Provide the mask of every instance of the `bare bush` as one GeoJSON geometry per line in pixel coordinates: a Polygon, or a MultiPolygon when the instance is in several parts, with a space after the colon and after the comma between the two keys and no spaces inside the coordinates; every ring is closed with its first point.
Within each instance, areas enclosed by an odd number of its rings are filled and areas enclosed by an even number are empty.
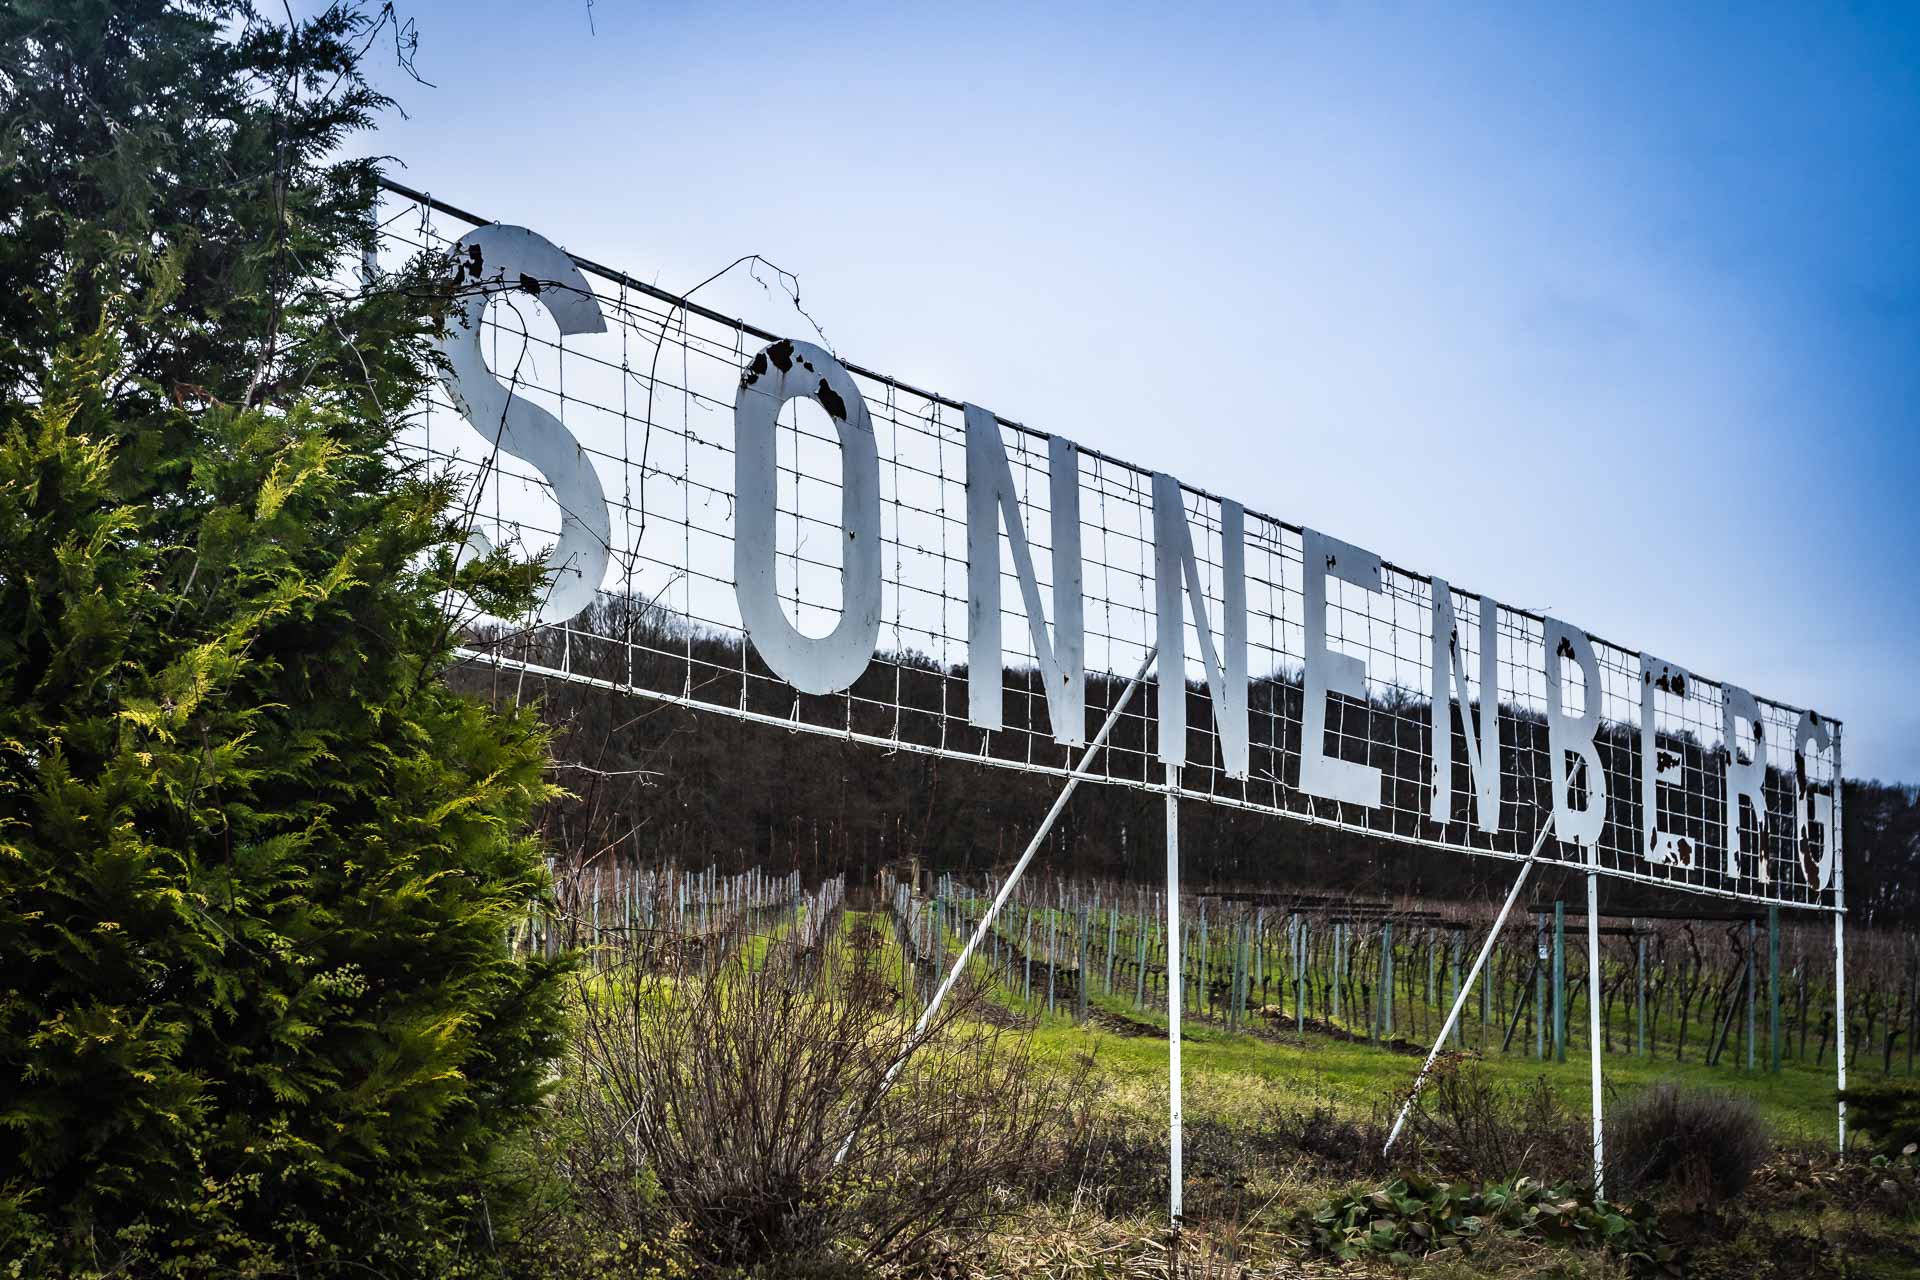
{"type": "Polygon", "coordinates": [[[706,1261],[732,1266],[783,1265],[840,1254],[872,1265],[918,1258],[934,1241],[947,1245],[975,1238],[1018,1198],[1033,1173],[1058,1157],[1063,1121],[1087,1071],[1062,1079],[1033,1063],[1027,1038],[968,1015],[982,998],[976,989],[960,987],[921,1038],[886,979],[876,932],[858,928],[804,955],[781,945],[737,948],[725,961],[700,974],[661,974],[630,966],[581,980],[578,1032],[567,1085],[579,1134],[570,1179],[586,1211],[621,1223],[664,1212],[687,1226],[689,1246],[706,1261]],[[911,1049],[908,1064],[891,1088],[884,1087],[889,1068],[911,1049]],[[835,1155],[852,1136],[843,1164],[835,1155]]]}
{"type": "Polygon", "coordinates": [[[1442,1174],[1486,1182],[1504,1181],[1523,1174],[1547,1184],[1591,1178],[1590,1121],[1570,1110],[1541,1076],[1524,1085],[1501,1084],[1486,1066],[1473,1058],[1458,1055],[1440,1059],[1410,1120],[1417,1157],[1442,1174]]]}
{"type": "Polygon", "coordinates": [[[1687,1208],[1711,1207],[1738,1197],[1773,1151],[1770,1137],[1753,1101],[1735,1094],[1658,1084],[1636,1093],[1608,1117],[1607,1154],[1609,1186],[1618,1193],[1662,1191],[1687,1208]]]}

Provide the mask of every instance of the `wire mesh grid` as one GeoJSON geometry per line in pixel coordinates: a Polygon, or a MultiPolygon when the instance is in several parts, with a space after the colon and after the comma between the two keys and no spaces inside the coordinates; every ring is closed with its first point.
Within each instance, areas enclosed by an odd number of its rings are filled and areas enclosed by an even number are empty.
{"type": "MultiPolygon", "coordinates": [[[[959,403],[847,364],[871,413],[880,465],[882,624],[877,652],[852,687],[832,695],[800,694],[765,665],[746,635],[734,589],[734,396],[746,368],[775,336],[576,257],[591,279],[606,331],[561,338],[533,293],[504,292],[488,305],[480,330],[489,365],[503,385],[558,417],[589,458],[607,498],[612,544],[595,603],[567,622],[474,629],[466,652],[481,660],[782,727],[1037,773],[1070,774],[1080,749],[1058,744],[1004,527],[1000,532],[1003,727],[989,732],[968,721],[968,550],[965,428],[959,403]]],[[[1301,790],[1306,620],[1305,530],[1248,510],[1243,533],[1250,767],[1244,779],[1228,775],[1209,697],[1192,594],[1184,620],[1187,756],[1177,784],[1182,795],[1411,844],[1523,859],[1552,804],[1545,619],[1497,607],[1497,699],[1482,688],[1480,597],[1450,591],[1464,693],[1441,671],[1452,776],[1443,822],[1434,817],[1433,583],[1384,561],[1376,590],[1326,574],[1326,648],[1365,663],[1365,698],[1328,694],[1324,755],[1378,771],[1379,804],[1339,803],[1301,790]],[[1498,708],[1499,829],[1482,831],[1466,739],[1490,701],[1498,708]]],[[[1819,719],[1829,745],[1799,743],[1805,712],[1762,698],[1735,751],[1764,758],[1762,821],[1749,802],[1730,837],[1723,685],[1678,671],[1657,680],[1638,652],[1590,637],[1598,690],[1567,660],[1562,686],[1570,715],[1598,697],[1597,772],[1571,762],[1571,799],[1605,812],[1591,856],[1602,873],[1713,895],[1837,909],[1838,893],[1817,874],[1825,841],[1838,841],[1839,723],[1819,719]],[[1667,861],[1649,859],[1644,800],[1643,687],[1661,771],[1654,792],[1667,861]]],[[[1156,644],[1154,473],[1081,446],[1078,490],[1087,705],[1080,740],[1091,737],[1156,644]]],[[[796,398],[778,416],[776,590],[790,622],[809,637],[827,634],[842,604],[841,452],[835,426],[815,402],[796,398]]],[[[472,526],[490,542],[537,554],[556,540],[560,513],[540,472],[502,453],[437,391],[416,408],[402,450],[466,480],[472,526]]],[[[1002,418],[998,423],[1043,603],[1054,599],[1048,436],[1002,418]]],[[[1151,680],[1127,704],[1087,777],[1155,791],[1168,786],[1156,748],[1163,691],[1151,680]]],[[[397,188],[382,224],[382,258],[444,253],[478,222],[439,201],[397,188]]],[[[1226,596],[1221,499],[1182,487],[1205,624],[1219,651],[1226,596]]],[[[1590,853],[1552,839],[1542,857],[1584,863],[1590,853]]]]}

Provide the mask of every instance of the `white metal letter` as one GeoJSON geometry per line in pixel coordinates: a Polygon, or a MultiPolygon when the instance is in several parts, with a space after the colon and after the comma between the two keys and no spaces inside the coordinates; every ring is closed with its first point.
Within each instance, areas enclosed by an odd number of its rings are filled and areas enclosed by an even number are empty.
{"type": "Polygon", "coordinates": [[[1457,698],[1465,739],[1469,773],[1476,791],[1479,830],[1497,834],[1502,794],[1499,750],[1497,660],[1497,603],[1490,596],[1480,596],[1479,701],[1480,713],[1478,739],[1476,744],[1471,697],[1465,673],[1465,661],[1452,603],[1452,590],[1445,580],[1435,575],[1431,580],[1432,600],[1431,655],[1432,770],[1429,818],[1442,826],[1452,821],[1452,703],[1457,698]]]}
{"type": "Polygon", "coordinates": [[[1549,617],[1545,622],[1547,717],[1556,830],[1564,841],[1590,847],[1598,842],[1605,822],[1607,792],[1605,777],[1594,738],[1600,725],[1601,695],[1599,668],[1586,633],[1549,617]],[[1583,709],[1579,717],[1566,714],[1562,663],[1571,658],[1581,670],[1584,686],[1583,709]],[[1586,795],[1586,806],[1577,810],[1571,806],[1568,753],[1580,756],[1586,795]]]}
{"type": "Polygon", "coordinates": [[[1231,777],[1246,778],[1251,767],[1246,664],[1247,632],[1244,562],[1244,513],[1239,503],[1221,500],[1224,666],[1216,655],[1202,581],[1198,572],[1179,482],[1168,474],[1156,473],[1153,478],[1159,701],[1159,757],[1166,766],[1185,764],[1186,737],[1182,585],[1190,606],[1211,697],[1224,768],[1231,777]]]}
{"type": "Polygon", "coordinates": [[[1644,652],[1640,656],[1641,708],[1642,818],[1645,857],[1652,864],[1692,865],[1690,841],[1659,829],[1658,788],[1661,781],[1678,786],[1684,778],[1684,762],[1678,752],[1665,751],[1658,746],[1656,703],[1656,691],[1684,698],[1691,676],[1685,669],[1644,652]]]}
{"type": "Polygon", "coordinates": [[[868,409],[856,383],[835,357],[818,346],[798,340],[781,340],[760,351],[742,378],[735,402],[735,459],[738,518],[734,549],[736,595],[744,625],[753,645],[774,672],[802,693],[826,694],[850,687],[870,662],[879,632],[881,604],[879,492],[877,449],[868,409]],[[779,411],[790,400],[803,397],[819,403],[833,421],[842,451],[842,613],[832,633],[818,640],[804,635],[790,621],[779,603],[776,581],[777,447],[776,428],[779,411]]]}
{"type": "Polygon", "coordinates": [[[1307,794],[1377,809],[1381,804],[1381,771],[1376,767],[1325,754],[1326,721],[1329,695],[1335,692],[1365,702],[1367,698],[1365,662],[1357,657],[1327,650],[1327,581],[1329,576],[1370,591],[1379,592],[1383,567],[1379,556],[1308,529],[1303,531],[1305,620],[1304,633],[1305,665],[1300,787],[1307,794]]]}
{"type": "Polygon", "coordinates": [[[1078,448],[1069,440],[1049,436],[1050,512],[1053,548],[1054,640],[1050,640],[1018,499],[998,425],[992,413],[970,403],[964,407],[967,464],[969,721],[993,731],[1002,728],[1002,625],[999,526],[1004,521],[1056,742],[1076,746],[1084,742],[1085,696],[1082,577],[1079,514],[1078,448]]]}
{"type": "Polygon", "coordinates": [[[1731,877],[1739,876],[1738,857],[1741,827],[1740,800],[1743,796],[1751,803],[1757,824],[1755,849],[1758,866],[1757,877],[1761,883],[1770,883],[1767,852],[1768,813],[1764,796],[1766,761],[1763,724],[1756,699],[1749,691],[1732,685],[1723,685],[1723,736],[1727,754],[1726,775],[1726,874],[1731,877]],[[1751,742],[1743,745],[1737,731],[1741,718],[1751,726],[1751,742]],[[1741,746],[1750,746],[1750,758],[1741,760],[1741,746]]]}
{"type": "MultiPolygon", "coordinates": [[[[489,299],[519,291],[541,300],[562,336],[606,330],[604,318],[590,286],[567,252],[525,227],[491,224],[467,232],[453,248],[462,300],[438,347],[449,364],[439,377],[453,404],[481,436],[502,451],[534,466],[549,484],[560,509],[559,537],[545,558],[549,588],[534,614],[534,621],[552,623],[572,618],[590,603],[601,584],[610,555],[610,519],[600,480],[587,454],[563,423],[544,408],[511,392],[488,367],[483,355],[481,321],[489,299]]],[[[486,539],[476,533],[468,540],[486,551],[486,539]]]]}
{"type": "MultiPolygon", "coordinates": [[[[1832,748],[1832,740],[1825,723],[1816,712],[1804,711],[1796,731],[1795,750],[1797,800],[1796,839],[1799,860],[1809,882],[1816,891],[1824,892],[1832,883],[1838,834],[1834,827],[1835,783],[1817,784],[1811,780],[1806,751],[1811,744],[1816,752],[1825,753],[1832,748]],[[1819,846],[1816,855],[1812,847],[1817,838],[1819,846]]],[[[1831,777],[1837,780],[1839,771],[1836,758],[1831,777]]]]}

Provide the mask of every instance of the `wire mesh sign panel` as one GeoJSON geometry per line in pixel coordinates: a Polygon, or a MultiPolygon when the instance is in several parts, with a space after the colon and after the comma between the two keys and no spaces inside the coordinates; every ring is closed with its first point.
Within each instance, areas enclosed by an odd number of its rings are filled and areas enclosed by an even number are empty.
{"type": "Polygon", "coordinates": [[[1837,908],[1839,723],[1389,562],[1370,550],[855,364],[820,337],[776,336],[567,253],[534,230],[484,223],[438,201],[395,187],[383,223],[383,257],[430,254],[459,280],[461,304],[444,340],[443,388],[420,405],[403,443],[410,456],[465,481],[472,555],[503,545],[546,558],[547,595],[530,618],[497,619],[470,608],[470,652],[484,660],[789,729],[1061,776],[1140,670],[1152,671],[1087,776],[1434,848],[1521,859],[1550,817],[1547,855],[1621,877],[1758,902],[1837,908]]]}

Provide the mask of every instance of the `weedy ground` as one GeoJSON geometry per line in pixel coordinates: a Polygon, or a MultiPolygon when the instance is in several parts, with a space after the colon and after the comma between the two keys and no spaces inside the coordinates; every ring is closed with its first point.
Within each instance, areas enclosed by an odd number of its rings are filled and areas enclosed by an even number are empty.
{"type": "MultiPolygon", "coordinates": [[[[1502,1237],[1400,1263],[1383,1257],[1336,1264],[1309,1251],[1298,1220],[1337,1195],[1380,1186],[1396,1175],[1463,1176],[1432,1143],[1409,1142],[1389,1161],[1376,1154],[1395,1106],[1418,1072],[1419,1059],[1287,1028],[1252,1037],[1199,1026],[1183,1035],[1186,1219],[1179,1243],[1183,1275],[1241,1277],[1338,1274],[1406,1274],[1427,1277],[1628,1277],[1633,1268],[1608,1252],[1502,1237]]],[[[1742,1193],[1702,1204],[1649,1189],[1663,1232],[1676,1245],[1678,1275],[1769,1279],[1920,1276],[1920,1179],[1910,1161],[1878,1168],[1863,1151],[1843,1165],[1831,1149],[1835,1118],[1832,1085],[1804,1071],[1748,1074],[1624,1058],[1606,1060],[1607,1098],[1616,1107],[1655,1083],[1740,1093],[1755,1100],[1773,1152],[1742,1193]]],[[[973,1267],[974,1275],[1168,1276],[1176,1245],[1166,1225],[1167,1044],[1163,1019],[1146,1035],[1042,1015],[1032,1031],[1039,1056],[1062,1065],[1089,1053],[1096,1064],[1102,1119],[1117,1146],[1134,1151],[1138,1162],[1107,1171],[1126,1192],[1091,1181],[1066,1202],[1033,1206],[996,1233],[973,1267]]],[[[1442,1071],[1469,1066],[1510,1098],[1537,1091],[1558,1100],[1569,1135],[1535,1134],[1540,1156],[1535,1176],[1571,1175],[1569,1147],[1588,1117],[1589,1065],[1468,1056],[1444,1062],[1442,1071]]]]}
{"type": "MultiPolygon", "coordinates": [[[[1072,1192],[1023,1207],[956,1273],[986,1276],[1133,1277],[1179,1275],[1234,1277],[1384,1273],[1436,1277],[1627,1277],[1629,1265],[1608,1253],[1496,1236],[1467,1253],[1444,1250],[1404,1264],[1381,1258],[1341,1264],[1310,1254],[1298,1218],[1343,1192],[1379,1186],[1397,1174],[1445,1163],[1445,1154],[1402,1147],[1393,1161],[1375,1155],[1394,1113],[1420,1068],[1421,1057],[1297,1028],[1288,1019],[1251,1017],[1251,1034],[1188,1021],[1182,1035],[1186,1216],[1177,1238],[1167,1219],[1168,1040],[1166,1016],[1095,996],[1087,1022],[1015,1000],[1008,1003],[1030,1021],[1034,1056],[1062,1070],[1090,1055],[1099,1084],[1095,1137],[1123,1155],[1104,1166],[1094,1160],[1072,1192]]],[[[1658,1188],[1649,1193],[1689,1275],[1771,1278],[1920,1276],[1920,1187],[1911,1171],[1875,1170],[1862,1148],[1846,1166],[1833,1153],[1837,1122],[1832,1068],[1786,1062],[1778,1074],[1619,1052],[1604,1058],[1607,1104],[1616,1108],[1654,1084],[1737,1094],[1754,1102],[1774,1153],[1745,1191],[1721,1204],[1663,1203],[1658,1188]]],[[[1457,1057],[1511,1098],[1533,1091],[1552,1095],[1574,1127],[1589,1123],[1590,1063],[1577,1046],[1566,1061],[1468,1052],[1457,1057]]],[[[1574,1173],[1548,1167],[1510,1172],[1574,1173]]]]}
{"type": "MultiPolygon", "coordinates": [[[[1605,1058],[1609,1108],[1624,1113],[1654,1085],[1677,1085],[1686,1097],[1739,1095],[1753,1105],[1697,1108],[1710,1124],[1742,1125],[1755,1157],[1729,1181],[1669,1180],[1613,1189],[1617,1201],[1647,1200],[1658,1218],[1658,1260],[1489,1228],[1434,1248],[1361,1250],[1339,1259],[1314,1232],[1315,1214],[1344,1196],[1350,1205],[1393,1185],[1439,1199],[1527,1175],[1546,1187],[1590,1182],[1588,1061],[1449,1054],[1392,1158],[1380,1154],[1389,1122],[1420,1066],[1420,1057],[1324,1034],[1256,1013],[1241,1035],[1194,1023],[1184,1031],[1184,1224],[1168,1228],[1168,1046],[1165,1018],[1094,999],[1087,1022],[1002,996],[979,1010],[1008,1033],[997,1042],[1029,1063],[1029,1081],[1063,1081],[1059,1121],[1030,1151],[1006,1152],[1009,1185],[990,1189],[990,1229],[937,1238],[914,1258],[874,1268],[836,1252],[719,1269],[680,1248],[681,1226],[641,1205],[631,1243],[612,1250],[589,1214],[560,1229],[588,1242],[553,1251],[546,1274],[569,1274],[573,1260],[594,1260],[593,1274],[860,1277],[1222,1277],[1374,1275],[1633,1278],[1657,1275],[1807,1280],[1920,1275],[1920,1155],[1873,1163],[1862,1148],[1844,1163],[1833,1155],[1833,1081],[1812,1068],[1749,1072],[1615,1054],[1605,1058]]],[[[886,978],[901,974],[904,957],[883,918],[849,911],[844,931],[862,933],[887,1017],[906,1021],[917,1008],[886,978]]],[[[547,1148],[565,1164],[571,1135],[547,1148]]]]}

